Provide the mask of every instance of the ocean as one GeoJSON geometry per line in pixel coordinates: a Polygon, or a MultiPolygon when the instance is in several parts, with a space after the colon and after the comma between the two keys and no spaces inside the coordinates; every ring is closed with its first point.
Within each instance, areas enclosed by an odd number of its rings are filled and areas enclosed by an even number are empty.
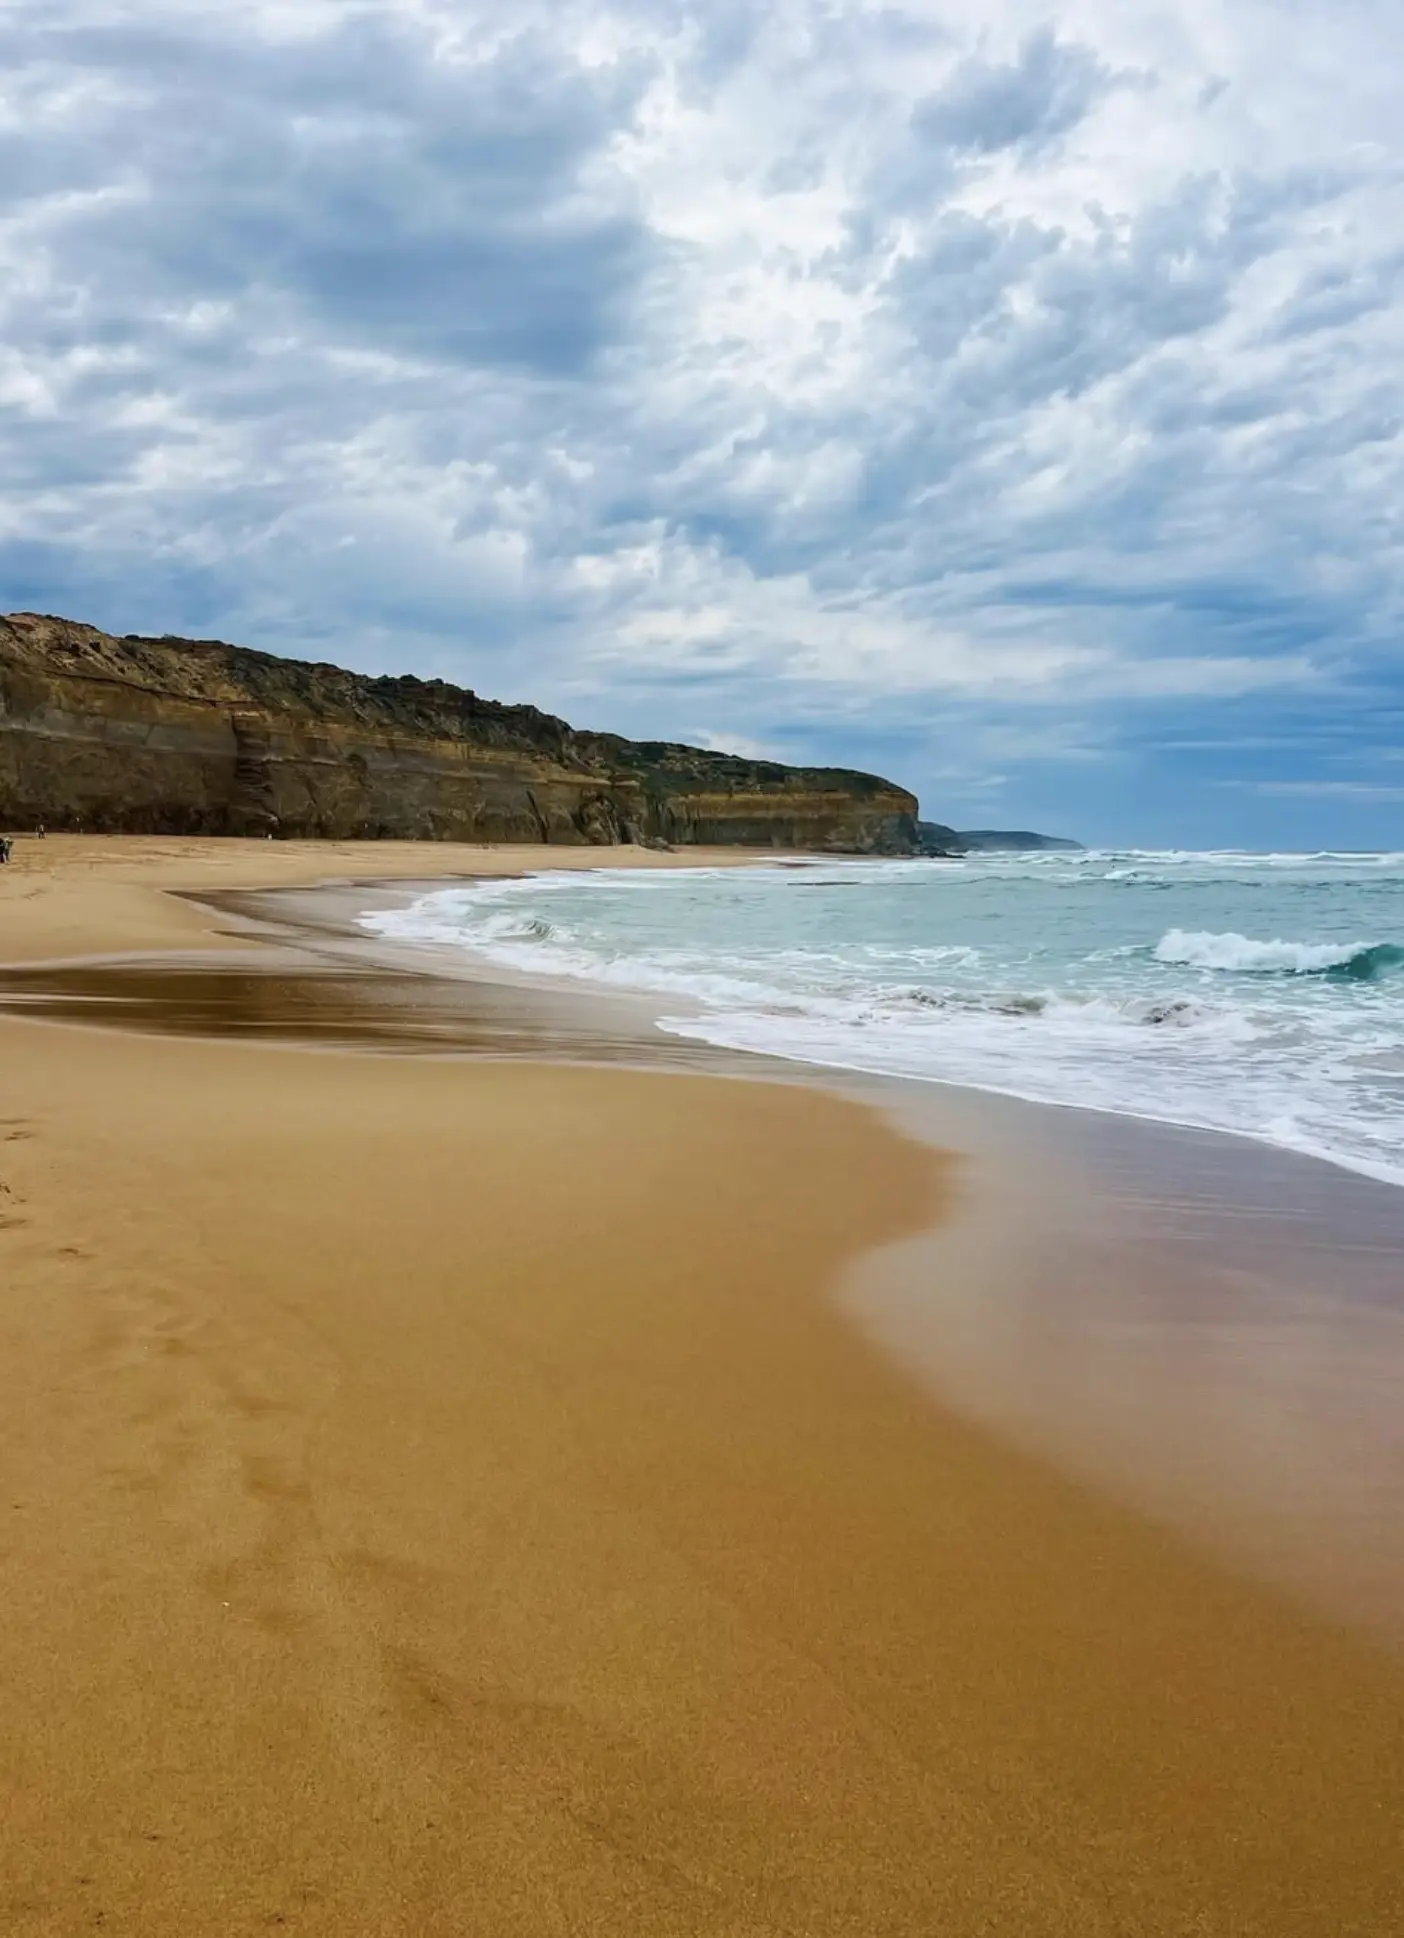
{"type": "Polygon", "coordinates": [[[1106,851],[1069,854],[979,856],[956,862],[839,860],[680,870],[560,872],[439,889],[400,909],[363,915],[362,927],[389,940],[460,948],[488,965],[652,995],[664,1030],[713,1044],[850,1070],[967,1085],[1052,1104],[1079,1106],[1250,1136],[1404,1186],[1404,854],[1106,851]]]}

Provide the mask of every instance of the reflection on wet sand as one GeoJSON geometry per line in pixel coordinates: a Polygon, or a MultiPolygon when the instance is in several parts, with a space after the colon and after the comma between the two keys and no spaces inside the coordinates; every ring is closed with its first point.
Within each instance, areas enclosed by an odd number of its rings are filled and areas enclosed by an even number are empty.
{"type": "Polygon", "coordinates": [[[988,1185],[960,1222],[869,1260],[849,1292],[854,1314],[947,1402],[1138,1506],[1229,1553],[1331,1613],[1404,1643],[1404,1191],[1299,1155],[1230,1136],[923,1085],[903,1087],[900,1122],[929,1140],[958,1142],[988,1185]]]}
{"type": "Polygon", "coordinates": [[[248,1039],[399,1054],[471,1055],[492,1057],[716,1067],[716,1056],[703,1046],[660,1035],[646,1043],[640,1029],[617,1026],[609,1016],[553,1002],[539,992],[480,981],[416,975],[339,963],[334,967],[269,949],[256,956],[156,957],[0,969],[0,1013],[57,1023],[93,1025],[163,1035],[248,1039]]]}

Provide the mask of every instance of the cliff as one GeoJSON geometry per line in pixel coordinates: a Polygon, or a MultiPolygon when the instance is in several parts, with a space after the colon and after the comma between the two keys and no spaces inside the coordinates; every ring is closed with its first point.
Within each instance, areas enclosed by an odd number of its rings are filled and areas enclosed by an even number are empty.
{"type": "Polygon", "coordinates": [[[0,826],[105,831],[570,843],[663,842],[897,854],[915,852],[917,802],[909,793],[878,777],[844,770],[796,768],[687,747],[579,731],[533,707],[498,704],[440,681],[363,676],[212,641],[110,636],[88,625],[21,612],[0,620],[0,826]]]}

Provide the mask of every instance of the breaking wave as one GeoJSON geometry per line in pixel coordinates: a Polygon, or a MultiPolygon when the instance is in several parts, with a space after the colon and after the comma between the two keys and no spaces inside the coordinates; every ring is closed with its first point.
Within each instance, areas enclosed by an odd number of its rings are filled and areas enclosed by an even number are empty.
{"type": "Polygon", "coordinates": [[[1325,976],[1340,980],[1371,981],[1404,965],[1404,947],[1390,943],[1305,943],[1283,940],[1257,941],[1236,933],[1189,932],[1172,928],[1157,945],[1153,953],[1159,962],[1232,973],[1266,975],[1325,976]]]}
{"type": "Polygon", "coordinates": [[[1256,1137],[1404,1185],[1404,941],[1351,939],[1404,936],[1404,857],[1203,855],[1124,852],[1097,856],[988,857],[963,867],[911,862],[796,862],[780,867],[555,873],[454,887],[361,919],[382,938],[463,951],[508,970],[650,995],[659,1028],[726,1047],[879,1074],[967,1084],[1050,1103],[1076,1104],[1256,1137]]]}

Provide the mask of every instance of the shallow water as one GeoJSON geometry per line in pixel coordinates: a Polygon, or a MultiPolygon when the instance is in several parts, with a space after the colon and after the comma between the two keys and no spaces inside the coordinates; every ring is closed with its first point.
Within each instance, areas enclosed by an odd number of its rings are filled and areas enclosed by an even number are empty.
{"type": "Polygon", "coordinates": [[[1097,853],[928,862],[833,862],[748,869],[553,874],[435,888],[404,908],[367,911],[362,927],[381,938],[458,950],[498,967],[664,998],[663,1028],[719,1045],[854,1070],[968,1084],[1043,1102],[1073,1104],[1250,1136],[1404,1184],[1404,856],[1097,853]]]}
{"type": "Polygon", "coordinates": [[[1074,1109],[1053,1109],[943,1085],[877,1082],[870,1089],[908,1131],[967,1152],[965,1217],[867,1261],[850,1289],[849,1305],[880,1342],[949,1404],[1232,1557],[1322,1609],[1404,1645],[1404,1191],[1256,1141],[1074,1109]]]}

